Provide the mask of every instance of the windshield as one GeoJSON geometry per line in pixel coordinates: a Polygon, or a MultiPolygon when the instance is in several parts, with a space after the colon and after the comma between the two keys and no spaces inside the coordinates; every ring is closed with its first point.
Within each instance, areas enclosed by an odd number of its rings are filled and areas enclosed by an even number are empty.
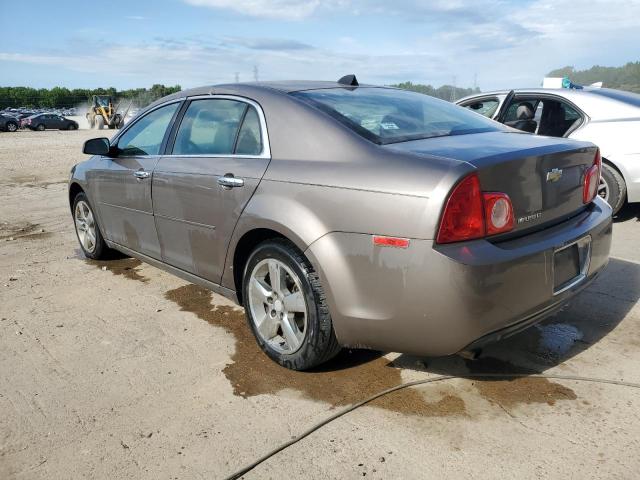
{"type": "Polygon", "coordinates": [[[308,102],[332,116],[362,136],[378,144],[385,144],[436,137],[504,130],[499,124],[482,116],[456,105],[418,93],[388,88],[366,87],[356,88],[333,88],[293,92],[292,95],[308,102]]]}

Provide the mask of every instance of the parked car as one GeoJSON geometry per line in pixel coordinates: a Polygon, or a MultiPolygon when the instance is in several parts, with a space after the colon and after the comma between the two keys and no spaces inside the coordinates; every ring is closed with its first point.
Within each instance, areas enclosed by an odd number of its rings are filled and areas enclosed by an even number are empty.
{"type": "Polygon", "coordinates": [[[291,369],[308,369],[331,358],[343,346],[426,355],[443,355],[476,350],[486,343],[518,332],[560,309],[601,272],[608,260],[612,232],[611,207],[596,194],[601,164],[599,151],[592,143],[525,135],[447,102],[404,90],[359,85],[350,75],[337,82],[283,82],[223,85],[182,91],[155,102],[112,138],[88,139],[82,151],[94,156],[72,168],[69,186],[69,200],[79,242],[86,257],[100,260],[112,248],[143,260],[224,295],[243,305],[259,346],[275,361],[291,369]]]}
{"type": "Polygon", "coordinates": [[[14,117],[10,115],[6,114],[0,114],[0,130],[10,132],[14,132],[18,130],[19,125],[18,120],[14,117]]]}
{"type": "Polygon", "coordinates": [[[615,215],[626,202],[640,202],[640,141],[637,134],[640,130],[640,95],[611,89],[586,87],[582,89],[520,89],[509,91],[498,91],[472,95],[459,100],[457,104],[468,108],[507,125],[531,133],[549,136],[591,141],[601,149],[603,164],[599,195],[611,205],[615,215]]]}
{"type": "Polygon", "coordinates": [[[21,126],[24,128],[28,128],[32,130],[44,131],[46,129],[71,130],[78,130],[78,123],[74,121],[55,114],[37,114],[25,118],[21,120],[21,126]]]}

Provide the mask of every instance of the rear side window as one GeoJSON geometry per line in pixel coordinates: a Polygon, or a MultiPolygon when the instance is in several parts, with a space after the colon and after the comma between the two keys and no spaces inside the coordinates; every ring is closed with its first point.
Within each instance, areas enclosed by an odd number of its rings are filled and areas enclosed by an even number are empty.
{"type": "Polygon", "coordinates": [[[296,97],[310,103],[333,117],[362,136],[378,144],[386,144],[437,137],[468,134],[503,130],[499,124],[451,103],[433,98],[423,94],[395,89],[371,87],[359,87],[357,88],[332,88],[302,91],[291,93],[296,97]]]}
{"type": "Polygon", "coordinates": [[[241,128],[238,137],[235,153],[241,155],[259,155],[262,151],[262,144],[260,122],[257,112],[253,107],[249,107],[247,111],[241,128]]]}
{"type": "Polygon", "coordinates": [[[245,115],[245,111],[248,107],[247,103],[225,99],[205,99],[192,101],[185,114],[178,130],[172,153],[176,155],[224,155],[233,153],[240,125],[245,115]]]}
{"type": "Polygon", "coordinates": [[[119,156],[158,155],[168,126],[179,105],[178,103],[174,103],[154,110],[143,117],[130,127],[118,140],[119,156]]]}

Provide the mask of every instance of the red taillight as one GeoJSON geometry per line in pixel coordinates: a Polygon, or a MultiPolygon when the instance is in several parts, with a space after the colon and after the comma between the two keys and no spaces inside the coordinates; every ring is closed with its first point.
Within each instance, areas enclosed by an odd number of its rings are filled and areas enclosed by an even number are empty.
{"type": "Polygon", "coordinates": [[[588,168],[585,172],[583,187],[583,203],[588,203],[592,201],[597,194],[598,186],[600,181],[601,167],[601,163],[602,163],[600,151],[597,149],[593,164],[592,166],[588,168]]]}
{"type": "Polygon", "coordinates": [[[477,174],[473,173],[462,180],[452,191],[447,201],[441,221],[437,237],[437,243],[448,243],[479,238],[485,236],[485,227],[482,194],[477,174]]]}
{"type": "Polygon", "coordinates": [[[513,207],[510,198],[506,194],[498,192],[482,192],[477,174],[473,173],[466,177],[453,189],[447,201],[441,221],[437,237],[437,243],[450,243],[480,238],[491,235],[507,232],[513,229],[514,223],[513,207]]]}
{"type": "Polygon", "coordinates": [[[513,229],[514,221],[513,208],[509,196],[503,193],[488,192],[483,194],[486,224],[486,235],[492,235],[509,231],[513,229]]]}

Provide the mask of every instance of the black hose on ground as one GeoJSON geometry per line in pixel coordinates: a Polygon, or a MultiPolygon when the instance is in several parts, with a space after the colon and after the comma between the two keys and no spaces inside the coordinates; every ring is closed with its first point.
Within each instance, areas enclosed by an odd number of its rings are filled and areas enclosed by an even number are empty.
{"type": "Polygon", "coordinates": [[[296,437],[282,444],[243,468],[225,478],[225,480],[236,480],[273,456],[335,420],[378,398],[393,392],[409,387],[432,383],[459,378],[502,378],[506,379],[511,378],[540,378],[616,385],[640,389],[640,383],[629,382],[613,380],[569,375],[553,374],[526,374],[483,373],[479,374],[466,374],[463,376],[440,376],[427,379],[404,383],[379,392],[332,415],[317,423],[296,437]]]}

